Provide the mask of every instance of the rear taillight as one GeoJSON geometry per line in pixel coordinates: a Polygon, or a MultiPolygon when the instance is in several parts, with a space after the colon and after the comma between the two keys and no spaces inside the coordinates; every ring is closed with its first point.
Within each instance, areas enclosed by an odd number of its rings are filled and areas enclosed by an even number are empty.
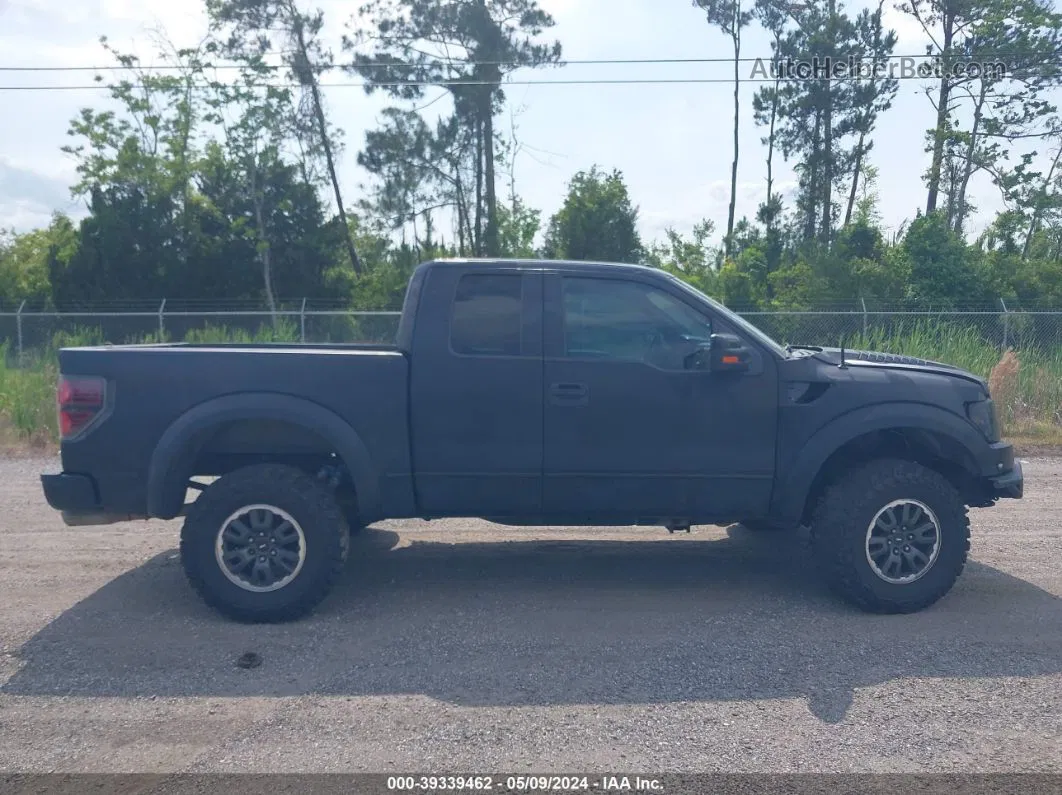
{"type": "Polygon", "coordinates": [[[106,402],[106,381],[101,377],[89,376],[60,375],[57,388],[57,400],[60,436],[65,441],[85,431],[103,412],[106,402]]]}

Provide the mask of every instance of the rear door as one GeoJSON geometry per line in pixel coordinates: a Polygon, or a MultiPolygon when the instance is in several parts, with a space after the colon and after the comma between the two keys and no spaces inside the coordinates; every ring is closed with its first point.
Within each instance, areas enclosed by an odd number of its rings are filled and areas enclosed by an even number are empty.
{"type": "Polygon", "coordinates": [[[658,284],[587,272],[576,274],[548,273],[546,278],[545,439],[544,509],[556,517],[652,522],[675,518],[698,520],[766,507],[773,476],[778,397],[776,364],[770,355],[746,341],[754,353],[749,373],[717,373],[686,369],[686,356],[716,332],[736,333],[705,307],[691,303],[680,291],[658,284]]]}
{"type": "Polygon", "coordinates": [[[532,516],[540,513],[543,463],[542,271],[500,267],[439,264],[429,269],[414,329],[411,368],[411,421],[414,480],[422,513],[431,516],[532,516]]]}

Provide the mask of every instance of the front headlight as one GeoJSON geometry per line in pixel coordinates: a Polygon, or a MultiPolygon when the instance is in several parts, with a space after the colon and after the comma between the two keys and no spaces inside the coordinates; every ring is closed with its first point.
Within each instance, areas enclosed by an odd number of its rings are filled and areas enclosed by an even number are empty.
{"type": "Polygon", "coordinates": [[[984,435],[988,441],[994,443],[999,441],[999,426],[997,413],[994,402],[990,399],[967,404],[967,413],[970,420],[984,435]]]}

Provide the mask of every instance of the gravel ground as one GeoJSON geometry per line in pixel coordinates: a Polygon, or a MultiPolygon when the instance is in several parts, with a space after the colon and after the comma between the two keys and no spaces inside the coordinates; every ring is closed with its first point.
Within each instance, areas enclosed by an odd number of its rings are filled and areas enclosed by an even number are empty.
{"type": "Polygon", "coordinates": [[[200,603],[185,584],[176,555],[178,523],[154,522],[81,529],[66,528],[43,501],[36,475],[58,467],[55,459],[0,460],[0,739],[0,772],[495,772],[499,771],[958,772],[1025,771],[1062,772],[1062,527],[1062,459],[1028,460],[1026,498],[974,513],[973,559],[954,591],[934,608],[913,616],[869,617],[833,600],[816,580],[800,539],[759,538],[741,528],[700,527],[674,538],[657,528],[510,529],[478,521],[381,522],[356,541],[347,575],[317,614],[293,625],[253,627],[224,622],[200,603]],[[249,650],[262,656],[259,668],[239,669],[234,660],[249,650]]]}

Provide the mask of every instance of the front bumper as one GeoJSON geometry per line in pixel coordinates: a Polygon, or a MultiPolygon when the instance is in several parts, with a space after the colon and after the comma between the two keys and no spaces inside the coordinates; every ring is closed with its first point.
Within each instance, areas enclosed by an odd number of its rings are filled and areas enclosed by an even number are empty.
{"type": "Polygon", "coordinates": [[[989,478],[996,497],[1020,499],[1023,497],[1023,472],[1020,460],[1014,460],[1012,467],[1008,472],[989,478]]]}

